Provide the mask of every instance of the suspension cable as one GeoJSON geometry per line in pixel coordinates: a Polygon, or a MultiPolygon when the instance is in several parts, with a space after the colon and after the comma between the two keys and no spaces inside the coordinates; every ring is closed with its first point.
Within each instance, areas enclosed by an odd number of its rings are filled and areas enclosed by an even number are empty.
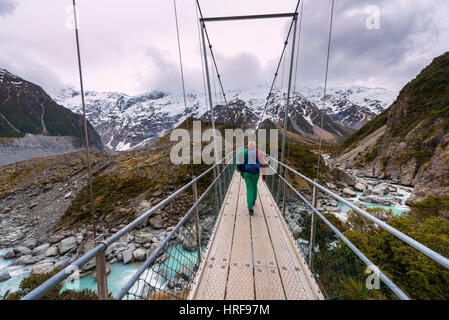
{"type": "Polygon", "coordinates": [[[199,42],[199,47],[201,60],[202,76],[203,83],[204,95],[206,102],[206,106],[207,104],[207,93],[205,76],[204,63],[203,52],[201,42],[201,34],[200,27],[201,29],[200,22],[198,12],[198,8],[196,4],[195,5],[195,10],[197,18],[197,30],[199,42]]]}
{"type": "Polygon", "coordinates": [[[263,119],[265,115],[268,104],[273,92],[277,77],[278,77],[279,71],[286,51],[293,26],[298,13],[298,11],[301,0],[298,0],[295,10],[295,17],[292,19],[286,39],[284,42],[284,46],[281,53],[281,56],[278,63],[270,89],[269,93],[266,99],[266,101],[262,115],[261,119],[263,120],[263,119]]]}
{"type": "MultiPolygon", "coordinates": [[[[184,103],[184,108],[186,120],[186,124],[187,132],[190,132],[189,125],[188,111],[186,94],[185,85],[184,71],[183,66],[182,53],[180,37],[178,17],[177,10],[176,0],[173,0],[174,12],[176,28],[177,38],[178,50],[180,69],[180,73],[181,77],[182,87],[184,103]]],[[[193,161],[193,157],[189,159],[192,179],[194,179],[193,161]]],[[[193,145],[193,141],[191,139],[190,141],[190,149],[192,150],[192,154],[193,154],[193,150],[192,149],[193,145]]],[[[192,137],[193,135],[193,130],[192,132],[192,137]]],[[[190,150],[189,152],[189,157],[190,155],[190,150]]]]}
{"type": "MultiPolygon", "coordinates": [[[[204,29],[209,48],[213,62],[214,67],[217,75],[224,100],[226,105],[228,105],[228,104],[225,91],[224,92],[224,87],[222,82],[220,73],[218,67],[213,49],[208,32],[205,24],[203,20],[202,22],[202,26],[204,29]]],[[[200,0],[196,0],[196,2],[201,19],[204,19],[199,1],[200,0]]]]}
{"type": "MultiPolygon", "coordinates": [[[[325,103],[327,91],[329,64],[330,57],[331,43],[333,26],[334,6],[334,0],[332,0],[331,15],[330,19],[329,36],[328,41],[327,60],[326,64],[325,81],[323,97],[323,106],[321,112],[321,118],[320,129],[322,129],[324,125],[325,103]]],[[[322,136],[320,133],[319,148],[317,164],[317,175],[316,177],[318,181],[320,170],[320,162],[322,147],[322,136]]]]}
{"type": "Polygon", "coordinates": [[[74,21],[75,25],[75,29],[77,52],[78,64],[80,84],[81,97],[82,101],[83,117],[83,121],[85,138],[86,160],[87,158],[88,178],[89,188],[91,207],[91,214],[93,221],[93,241],[95,244],[96,236],[96,218],[94,198],[93,191],[92,177],[90,157],[89,143],[87,121],[85,104],[84,93],[84,89],[82,71],[81,57],[79,39],[78,26],[77,13],[77,9],[75,0],[73,0],[74,21]]]}
{"type": "Polygon", "coordinates": [[[298,71],[299,57],[301,38],[302,30],[302,24],[304,8],[304,1],[306,0],[303,0],[301,3],[301,10],[299,24],[298,38],[296,54],[297,55],[296,58],[295,73],[294,82],[294,87],[293,92],[297,91],[296,90],[297,78],[298,71]]]}
{"type": "MultiPolygon", "coordinates": [[[[301,8],[300,21],[298,33],[298,39],[296,51],[296,56],[295,73],[294,80],[293,97],[296,90],[296,85],[298,70],[298,63],[299,59],[300,45],[302,26],[302,21],[304,6],[304,0],[301,3],[301,8]]],[[[284,182],[283,195],[283,204],[282,206],[283,214],[285,214],[286,204],[286,185],[284,182]]],[[[290,143],[287,143],[287,156],[285,160],[287,162],[290,157],[290,143]]],[[[288,136],[288,131],[292,131],[292,121],[289,121],[288,126],[289,128],[287,132],[287,141],[291,140],[288,136]]],[[[288,181],[288,170],[286,170],[285,173],[285,179],[287,183],[288,181]]]]}

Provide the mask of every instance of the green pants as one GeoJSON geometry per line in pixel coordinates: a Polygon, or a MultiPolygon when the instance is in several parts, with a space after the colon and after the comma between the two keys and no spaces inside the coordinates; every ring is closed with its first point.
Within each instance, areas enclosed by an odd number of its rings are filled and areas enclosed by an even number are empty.
{"type": "Polygon", "coordinates": [[[253,210],[255,202],[257,198],[257,185],[260,175],[260,173],[252,173],[244,172],[244,178],[246,186],[247,198],[247,205],[249,210],[253,210]]]}

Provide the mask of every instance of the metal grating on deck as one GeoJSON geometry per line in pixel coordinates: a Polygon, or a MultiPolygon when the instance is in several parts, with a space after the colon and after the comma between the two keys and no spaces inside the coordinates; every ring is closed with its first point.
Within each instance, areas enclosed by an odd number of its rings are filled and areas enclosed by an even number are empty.
{"type": "Polygon", "coordinates": [[[195,300],[221,300],[225,299],[234,300],[288,300],[322,299],[315,282],[302,258],[298,252],[282,218],[278,208],[266,185],[259,179],[258,196],[254,209],[254,215],[250,217],[248,211],[246,203],[246,187],[244,181],[239,174],[235,173],[222,208],[212,241],[207,251],[196,279],[196,283],[189,298],[195,300]]]}

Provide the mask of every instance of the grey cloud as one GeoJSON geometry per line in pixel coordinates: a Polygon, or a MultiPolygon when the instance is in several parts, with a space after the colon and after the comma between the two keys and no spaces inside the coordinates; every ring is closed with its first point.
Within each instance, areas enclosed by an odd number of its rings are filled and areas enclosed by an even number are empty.
{"type": "Polygon", "coordinates": [[[0,16],[5,16],[13,13],[17,5],[17,2],[14,0],[0,0],[0,16]]]}
{"type": "Polygon", "coordinates": [[[25,80],[36,84],[42,87],[45,91],[51,95],[59,92],[64,86],[63,82],[56,73],[53,72],[46,67],[33,60],[30,60],[16,53],[14,62],[12,63],[4,57],[0,56],[0,67],[7,69],[10,72],[17,75],[25,80]]]}
{"type": "MultiPolygon", "coordinates": [[[[385,0],[373,1],[359,0],[341,0],[335,2],[335,16],[332,41],[330,70],[329,81],[335,85],[349,85],[362,83],[399,89],[416,75],[434,57],[442,53],[430,47],[422,54],[422,47],[438,41],[441,36],[437,22],[433,18],[435,7],[415,1],[407,1],[407,5],[400,1],[396,2],[385,0]],[[365,21],[368,15],[361,10],[372,3],[380,8],[380,30],[368,30],[365,26],[365,21]],[[421,53],[418,61],[406,61],[410,56],[417,53],[421,53]],[[344,13],[354,9],[359,9],[359,13],[349,16],[344,13]]],[[[300,58],[300,85],[314,86],[323,84],[327,49],[327,41],[330,13],[330,1],[306,1],[304,14],[301,51],[300,58]]],[[[448,6],[443,3],[442,7],[448,6]]]]}

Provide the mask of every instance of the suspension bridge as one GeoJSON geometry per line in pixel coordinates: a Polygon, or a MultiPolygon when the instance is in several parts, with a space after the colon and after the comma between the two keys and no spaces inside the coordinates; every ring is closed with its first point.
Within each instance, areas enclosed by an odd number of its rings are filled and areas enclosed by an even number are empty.
{"type": "MultiPolygon", "coordinates": [[[[299,1],[294,12],[268,15],[204,18],[198,1],[196,1],[204,80],[210,110],[212,126],[215,130],[213,98],[207,50],[222,92],[223,101],[227,103],[222,81],[206,27],[206,22],[283,18],[292,19],[267,100],[271,98],[291,38],[291,52],[281,156],[280,161],[264,153],[270,173],[266,182],[259,181],[258,194],[253,216],[249,216],[246,206],[246,186],[239,174],[235,171],[235,155],[232,153],[221,159],[216,151],[214,165],[106,240],[99,234],[94,248],[24,297],[25,300],[39,299],[63,281],[74,281],[80,268],[94,258],[96,263],[98,299],[110,299],[106,269],[105,252],[113,243],[134,230],[150,217],[186,192],[193,191],[194,203],[167,236],[114,297],[118,300],[127,299],[157,300],[162,299],[221,300],[225,299],[260,300],[310,300],[355,298],[362,299],[409,299],[408,295],[385,274],[334,225],[317,208],[317,201],[320,195],[325,195],[349,207],[358,214],[407,244],[442,267],[449,269],[449,260],[441,255],[404,234],[338,195],[284,163],[284,157],[288,124],[288,111],[293,80],[297,71],[299,42],[297,38],[299,1]],[[305,181],[314,191],[310,200],[289,182],[289,176],[305,181]],[[213,180],[202,194],[198,195],[197,183],[209,178],[213,172],[213,180]],[[366,280],[371,275],[379,280],[379,286],[369,286],[366,280]]],[[[334,4],[332,0],[331,16],[323,106],[326,95],[334,4]]],[[[176,5],[174,0],[181,74],[184,96],[185,89],[176,5]]],[[[78,31],[76,33],[81,90],[84,97],[78,31]]],[[[92,215],[95,219],[90,169],[89,176],[92,207],[92,215]]],[[[85,151],[89,154],[87,133],[85,151]]]]}

